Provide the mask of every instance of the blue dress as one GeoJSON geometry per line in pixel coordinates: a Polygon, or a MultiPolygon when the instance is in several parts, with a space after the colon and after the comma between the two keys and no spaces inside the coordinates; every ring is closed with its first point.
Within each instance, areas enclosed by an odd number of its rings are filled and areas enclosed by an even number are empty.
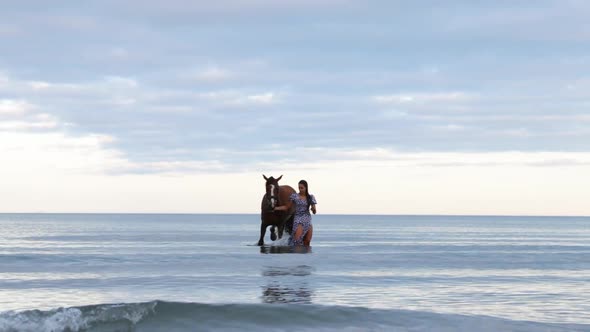
{"type": "MultiPolygon", "coordinates": [[[[292,234],[294,235],[297,228],[300,224],[302,226],[303,232],[300,238],[296,239],[291,239],[293,245],[303,245],[303,240],[308,231],[311,226],[311,215],[309,210],[308,203],[306,199],[301,199],[298,193],[294,193],[290,195],[290,200],[294,203],[295,207],[294,219],[293,224],[292,234]]],[[[317,202],[314,195],[310,195],[311,203],[315,205],[317,202]]]]}

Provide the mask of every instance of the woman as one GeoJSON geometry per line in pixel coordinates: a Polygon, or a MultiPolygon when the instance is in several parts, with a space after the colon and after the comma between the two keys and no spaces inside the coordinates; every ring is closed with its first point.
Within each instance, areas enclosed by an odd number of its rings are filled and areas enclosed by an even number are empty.
{"type": "MultiPolygon", "coordinates": [[[[309,246],[311,242],[313,232],[313,228],[311,221],[310,206],[313,214],[316,214],[316,205],[317,203],[315,197],[308,192],[308,184],[304,179],[298,182],[299,194],[293,193],[290,197],[291,204],[295,204],[295,212],[294,216],[292,236],[293,240],[293,244],[309,246]]],[[[276,207],[275,210],[287,210],[290,208],[290,204],[276,207]]]]}

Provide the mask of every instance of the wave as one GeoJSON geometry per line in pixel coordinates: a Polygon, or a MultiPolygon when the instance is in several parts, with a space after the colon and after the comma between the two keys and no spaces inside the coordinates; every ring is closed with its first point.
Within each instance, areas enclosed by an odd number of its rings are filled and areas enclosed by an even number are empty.
{"type": "Polygon", "coordinates": [[[474,331],[482,332],[490,331],[590,331],[590,325],[582,324],[557,324],[523,321],[515,321],[492,317],[456,315],[404,310],[386,310],[357,307],[283,304],[211,304],[153,301],[140,303],[105,304],[56,309],[47,311],[33,310],[18,312],[11,311],[0,313],[0,331],[11,332],[30,332],[87,331],[91,332],[114,331],[235,331],[252,330],[275,331],[307,330],[338,331],[474,331]]]}

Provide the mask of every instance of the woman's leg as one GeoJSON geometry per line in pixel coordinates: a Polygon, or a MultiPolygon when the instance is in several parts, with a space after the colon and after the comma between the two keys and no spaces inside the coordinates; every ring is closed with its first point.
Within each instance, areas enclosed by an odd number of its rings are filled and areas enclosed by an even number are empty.
{"type": "Polygon", "coordinates": [[[313,227],[314,226],[310,225],[308,230],[307,233],[306,233],[303,241],[305,246],[310,246],[311,241],[313,232],[313,227]]]}

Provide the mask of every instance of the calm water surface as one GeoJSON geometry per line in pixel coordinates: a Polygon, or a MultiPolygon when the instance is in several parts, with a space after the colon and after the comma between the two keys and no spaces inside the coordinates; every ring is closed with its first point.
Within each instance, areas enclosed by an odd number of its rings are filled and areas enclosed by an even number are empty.
{"type": "MultiPolygon", "coordinates": [[[[182,320],[181,313],[194,317],[207,311],[219,312],[223,307],[233,313],[245,310],[244,318],[236,318],[236,328],[252,324],[253,328],[272,329],[289,326],[290,319],[278,325],[266,319],[252,321],[247,311],[286,310],[285,317],[299,309],[303,318],[327,310],[310,327],[342,329],[334,322],[348,319],[348,328],[363,319],[374,322],[375,326],[358,323],[359,329],[386,330],[396,326],[401,330],[427,331],[451,320],[448,330],[469,330],[484,316],[508,330],[571,330],[590,331],[590,302],[590,218],[536,217],[366,216],[314,215],[314,237],[311,250],[296,250],[271,243],[268,232],[265,247],[255,246],[259,235],[259,217],[254,215],[14,214],[2,214],[0,218],[0,313],[0,330],[55,329],[88,330],[158,330],[155,325],[176,331],[194,329],[195,325],[166,325],[166,319],[175,324],[182,320]],[[129,313],[115,322],[91,323],[89,316],[115,308],[129,313]],[[48,322],[60,314],[76,324],[48,322]],[[394,315],[403,320],[388,321],[394,315]]],[[[219,326],[212,320],[203,329],[230,329],[234,326],[219,326]]]]}

